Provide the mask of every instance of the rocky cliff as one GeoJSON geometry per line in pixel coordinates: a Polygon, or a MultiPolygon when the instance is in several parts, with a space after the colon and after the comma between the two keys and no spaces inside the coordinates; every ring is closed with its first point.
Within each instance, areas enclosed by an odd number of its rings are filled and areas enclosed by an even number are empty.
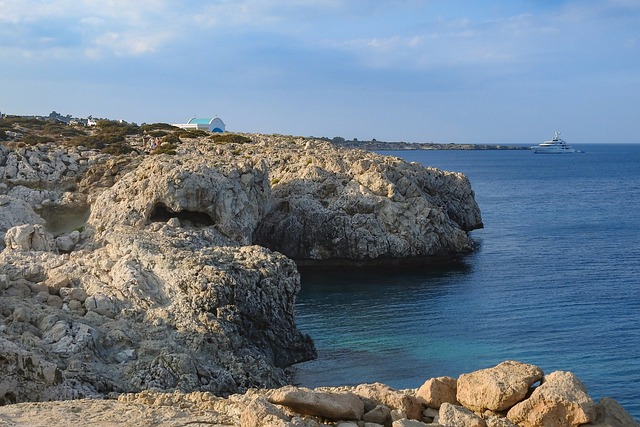
{"type": "Polygon", "coordinates": [[[417,259],[468,252],[473,245],[466,232],[483,224],[468,180],[461,174],[445,172],[362,151],[339,149],[326,142],[283,136],[246,135],[227,142],[206,137],[184,140],[163,154],[150,154],[136,136],[129,139],[131,154],[115,156],[92,149],[49,142],[33,146],[9,142],[0,147],[0,236],[4,247],[0,255],[0,404],[104,396],[114,392],[167,391],[201,391],[223,396],[256,387],[272,387],[287,384],[286,366],[315,357],[313,341],[296,329],[293,306],[301,283],[294,261],[353,262],[417,259]]]}

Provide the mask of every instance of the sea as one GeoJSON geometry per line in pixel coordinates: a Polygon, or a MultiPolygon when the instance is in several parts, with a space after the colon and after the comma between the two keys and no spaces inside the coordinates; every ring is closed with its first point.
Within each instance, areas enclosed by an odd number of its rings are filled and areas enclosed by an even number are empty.
{"type": "Polygon", "coordinates": [[[347,385],[378,382],[400,389],[420,387],[428,378],[461,374],[494,366],[507,359],[538,365],[546,374],[558,370],[574,372],[585,385],[594,402],[605,396],[614,398],[635,418],[640,420],[640,144],[588,144],[574,145],[581,153],[552,155],[523,150],[423,150],[379,152],[425,165],[467,174],[482,212],[484,228],[469,232],[478,248],[453,265],[402,269],[302,270],[302,287],[295,306],[298,328],[314,338],[319,358],[292,366],[294,384],[309,387],[347,385]]]}

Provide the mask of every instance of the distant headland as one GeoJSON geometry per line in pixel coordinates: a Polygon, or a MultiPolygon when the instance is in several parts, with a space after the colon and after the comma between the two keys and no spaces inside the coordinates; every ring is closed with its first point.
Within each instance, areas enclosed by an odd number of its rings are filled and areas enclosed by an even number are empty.
{"type": "Polygon", "coordinates": [[[488,144],[454,143],[421,142],[388,141],[380,141],[375,139],[369,140],[362,140],[354,139],[350,140],[340,137],[329,138],[325,137],[320,137],[319,139],[331,142],[339,146],[350,148],[357,148],[372,151],[418,150],[529,150],[530,146],[516,145],[488,144]]]}

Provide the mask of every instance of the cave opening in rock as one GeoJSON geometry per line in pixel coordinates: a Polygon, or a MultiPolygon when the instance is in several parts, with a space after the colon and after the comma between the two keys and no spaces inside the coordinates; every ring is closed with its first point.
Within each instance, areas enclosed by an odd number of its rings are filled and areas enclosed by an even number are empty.
{"type": "Polygon", "coordinates": [[[156,204],[152,213],[149,218],[150,222],[165,222],[172,218],[176,218],[180,220],[181,224],[186,225],[191,225],[195,227],[203,227],[215,225],[215,222],[208,213],[186,210],[182,210],[175,212],[161,203],[156,204]]]}
{"type": "Polygon", "coordinates": [[[59,236],[63,234],[72,232],[74,230],[82,231],[86,224],[90,214],[90,205],[72,206],[45,206],[35,211],[45,220],[47,230],[55,237],[59,236]]]}

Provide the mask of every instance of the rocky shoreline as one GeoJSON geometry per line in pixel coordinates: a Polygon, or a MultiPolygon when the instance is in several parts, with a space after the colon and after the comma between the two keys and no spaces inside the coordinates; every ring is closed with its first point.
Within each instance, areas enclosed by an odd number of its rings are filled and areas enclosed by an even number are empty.
{"type": "Polygon", "coordinates": [[[185,393],[181,392],[161,393],[151,391],[123,394],[102,400],[88,399],[52,402],[23,403],[0,407],[0,425],[19,427],[62,427],[76,424],[88,426],[176,426],[309,427],[333,426],[346,427],[530,427],[566,427],[579,425],[597,427],[632,427],[640,425],[614,400],[604,397],[596,404],[589,396],[584,386],[572,372],[558,371],[545,375],[539,367],[515,361],[506,361],[494,367],[464,374],[457,378],[441,377],[428,379],[419,389],[397,390],[380,383],[310,389],[292,386],[273,389],[254,389],[225,398],[202,392],[185,393]]]}
{"type": "MultiPolygon", "coordinates": [[[[204,421],[208,425],[321,425],[319,420],[302,421],[279,407],[288,404],[274,399],[272,390],[288,385],[287,366],[316,357],[313,340],[296,329],[294,303],[301,284],[296,263],[338,265],[450,259],[473,250],[474,244],[467,232],[482,226],[482,219],[467,177],[360,150],[340,148],[325,141],[290,136],[247,134],[179,134],[174,130],[148,130],[164,135],[158,148],[150,149],[140,129],[126,127],[126,140],[109,145],[83,135],[88,147],[63,136],[30,135],[29,143],[5,140],[0,148],[0,364],[0,415],[11,425],[23,425],[19,413],[35,418],[45,408],[90,422],[89,407],[104,415],[103,423],[135,404],[142,413],[157,413],[168,401],[176,418],[194,399],[205,405],[198,413],[223,405],[230,421],[204,421]],[[259,424],[241,419],[249,406],[254,413],[284,424],[259,424]]],[[[363,425],[363,413],[352,419],[363,425]]],[[[387,417],[381,426],[394,421],[387,417]]]]}

